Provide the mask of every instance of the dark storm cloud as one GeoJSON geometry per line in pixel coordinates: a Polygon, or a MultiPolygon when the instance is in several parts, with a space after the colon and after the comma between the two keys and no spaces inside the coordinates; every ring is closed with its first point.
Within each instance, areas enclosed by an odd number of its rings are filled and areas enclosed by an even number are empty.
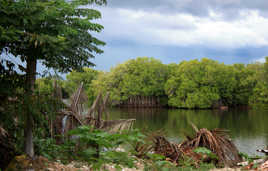
{"type": "Polygon", "coordinates": [[[268,54],[268,47],[259,47],[257,48],[247,47],[232,49],[210,48],[202,46],[189,46],[185,47],[175,46],[164,46],[146,45],[136,44],[132,42],[128,41],[112,41],[106,43],[110,46],[104,47],[105,53],[101,55],[98,55],[94,61],[97,65],[96,64],[96,69],[109,71],[110,67],[115,66],[118,64],[137,57],[142,57],[146,56],[149,57],[153,57],[160,60],[165,64],[172,63],[178,63],[184,60],[189,60],[207,58],[215,60],[222,62],[226,64],[243,63],[252,63],[268,54]]]}

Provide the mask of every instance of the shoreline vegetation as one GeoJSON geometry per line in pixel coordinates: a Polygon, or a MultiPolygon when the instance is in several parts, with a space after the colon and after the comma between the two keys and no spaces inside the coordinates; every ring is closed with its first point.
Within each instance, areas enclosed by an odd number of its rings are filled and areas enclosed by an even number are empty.
{"type": "MultiPolygon", "coordinates": [[[[56,80],[58,84],[62,87],[64,96],[71,95],[81,82],[83,82],[85,93],[88,97],[88,105],[90,106],[99,93],[105,94],[109,92],[111,102],[111,106],[122,107],[164,107],[186,109],[217,109],[226,110],[229,108],[266,108],[268,101],[268,60],[264,63],[240,64],[235,64],[229,65],[205,58],[201,60],[195,60],[183,61],[178,64],[173,63],[169,64],[163,64],[157,59],[145,57],[129,60],[112,68],[109,72],[100,71],[89,68],[83,68],[83,72],[72,71],[66,76],[66,80],[56,80]]],[[[51,94],[55,78],[49,77],[37,79],[37,88],[43,93],[51,94]]]]}
{"type": "Polygon", "coordinates": [[[35,137],[34,141],[37,158],[30,158],[22,152],[24,132],[19,129],[24,126],[23,118],[17,114],[23,112],[25,105],[25,98],[20,88],[16,89],[15,97],[7,95],[0,109],[8,121],[1,124],[2,136],[0,140],[1,152],[8,155],[2,157],[1,168],[21,168],[34,168],[42,170],[49,168],[56,170],[60,168],[73,170],[77,170],[73,165],[79,165],[81,170],[102,170],[106,169],[113,170],[127,168],[139,170],[172,170],[176,169],[197,170],[206,170],[229,167],[243,169],[267,168],[267,157],[251,157],[238,151],[227,135],[225,131],[219,129],[209,130],[205,128],[199,129],[192,124],[196,136],[185,135],[186,139],[179,144],[168,141],[163,133],[146,131],[132,130],[135,119],[106,120],[109,116],[108,107],[131,108],[153,108],[206,109],[227,110],[231,108],[239,108],[248,109],[258,105],[264,108],[266,101],[266,63],[260,63],[244,65],[240,64],[226,65],[205,58],[201,60],[184,61],[179,64],[170,64],[166,65],[155,59],[145,57],[131,60],[117,66],[107,73],[86,68],[81,72],[74,71],[67,75],[67,79],[63,80],[52,76],[37,79],[34,91],[33,100],[29,101],[39,115],[35,118],[34,133],[35,137]],[[62,99],[70,98],[71,104],[64,103],[62,99]],[[91,106],[87,112],[85,106],[91,106]],[[41,161],[48,164],[40,165],[41,161]]]}
{"type": "MultiPolygon", "coordinates": [[[[102,134],[105,132],[91,132],[91,127],[79,127],[72,131],[70,135],[74,135],[78,136],[80,140],[80,144],[67,144],[76,141],[66,139],[64,143],[60,145],[52,144],[47,144],[46,148],[58,148],[55,152],[47,149],[43,155],[37,156],[33,159],[25,155],[21,155],[14,157],[5,170],[27,170],[27,169],[56,171],[57,170],[81,171],[94,170],[109,170],[107,171],[120,170],[134,171],[143,170],[153,170],[157,171],[166,170],[201,170],[205,171],[210,170],[264,170],[268,169],[268,163],[267,156],[261,157],[257,156],[251,157],[243,153],[239,153],[235,146],[230,139],[226,131],[220,129],[208,130],[204,128],[199,129],[193,123],[192,126],[196,134],[192,137],[186,136],[186,139],[179,144],[168,141],[161,131],[142,133],[136,130],[125,133],[106,135],[113,137],[110,141],[111,145],[99,142],[99,149],[100,156],[97,158],[91,157],[96,153],[87,154],[88,147],[92,146],[92,142],[89,144],[84,144],[87,140],[82,137],[102,134]],[[119,145],[114,146],[113,142],[119,142],[123,140],[127,141],[119,145]],[[70,149],[69,153],[65,151],[70,149]],[[59,153],[65,153],[61,156],[59,153]],[[108,148],[103,148],[104,145],[108,148]],[[117,137],[115,140],[113,136],[117,137]],[[82,130],[88,130],[82,132],[82,130]],[[108,154],[114,154],[111,156],[108,154]]],[[[94,139],[89,138],[87,141],[94,139]]],[[[261,150],[266,152],[267,155],[267,150],[261,150]]],[[[104,139],[108,137],[102,136],[104,139]]]]}
{"type": "MultiPolygon", "coordinates": [[[[71,105],[63,107],[62,105],[57,112],[56,119],[48,118],[43,121],[48,124],[47,126],[48,130],[42,130],[47,136],[40,135],[36,140],[37,157],[33,158],[23,155],[16,149],[16,142],[9,137],[8,131],[1,128],[1,139],[0,144],[10,148],[6,149],[1,149],[3,153],[10,155],[5,166],[9,170],[33,169],[42,170],[48,169],[53,170],[61,169],[72,170],[112,170],[129,168],[135,170],[172,170],[176,169],[187,170],[208,170],[218,168],[233,168],[246,169],[267,168],[267,157],[249,157],[247,154],[239,153],[235,146],[230,139],[226,131],[220,129],[208,130],[204,128],[198,129],[194,124],[189,123],[195,132],[195,136],[185,135],[186,139],[179,144],[168,141],[165,137],[164,133],[160,131],[153,132],[147,131],[143,132],[132,129],[134,119],[112,121],[111,124],[106,124],[105,118],[109,115],[106,110],[109,99],[109,94],[104,96],[99,94],[92,105],[87,114],[83,114],[83,104],[87,103],[87,99],[82,83],[71,97],[71,105]]],[[[61,101],[60,94],[61,90],[55,83],[53,92],[50,96],[61,101]]],[[[19,99],[8,99],[17,103],[19,99]]]]}

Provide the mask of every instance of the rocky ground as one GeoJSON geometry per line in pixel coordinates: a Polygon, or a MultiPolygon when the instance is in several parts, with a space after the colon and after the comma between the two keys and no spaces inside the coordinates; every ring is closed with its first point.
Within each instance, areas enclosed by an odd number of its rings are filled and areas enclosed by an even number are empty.
{"type": "MultiPolygon", "coordinates": [[[[92,170],[87,164],[79,162],[72,162],[68,164],[65,165],[58,161],[53,162],[48,160],[47,158],[41,156],[37,157],[33,160],[30,159],[24,155],[20,155],[22,156],[16,156],[10,164],[6,170],[12,170],[16,171],[33,169],[35,171],[90,171],[92,170]]],[[[268,160],[258,165],[254,165],[253,163],[249,163],[248,165],[238,168],[229,168],[211,169],[211,171],[231,171],[254,170],[268,171],[268,160]]],[[[137,168],[123,168],[123,171],[141,171],[145,168],[144,167],[141,160],[140,162],[136,163],[137,168]]],[[[102,170],[116,171],[116,169],[114,165],[106,165],[102,170]]]]}
{"type": "MultiPolygon", "coordinates": [[[[58,161],[53,162],[48,160],[47,158],[41,156],[37,157],[33,160],[29,158],[25,155],[20,155],[22,156],[16,156],[8,166],[6,170],[18,171],[25,170],[44,171],[91,171],[92,169],[85,163],[78,162],[74,162],[74,161],[70,163],[65,165],[58,161]]],[[[124,168],[123,171],[134,171],[143,170],[143,166],[141,162],[136,163],[137,168],[124,168]]],[[[114,165],[108,165],[104,166],[103,170],[116,171],[116,169],[114,165]]]]}

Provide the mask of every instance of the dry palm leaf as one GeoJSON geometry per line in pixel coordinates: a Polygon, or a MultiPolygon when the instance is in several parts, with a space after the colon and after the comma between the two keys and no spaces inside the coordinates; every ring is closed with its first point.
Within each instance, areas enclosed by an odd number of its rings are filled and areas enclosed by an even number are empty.
{"type": "MultiPolygon", "coordinates": [[[[196,132],[196,133],[195,137],[189,140],[184,141],[181,145],[182,148],[191,147],[195,148],[200,147],[205,147],[209,149],[218,156],[219,160],[219,162],[227,166],[231,167],[236,165],[237,163],[242,161],[242,159],[238,152],[238,151],[236,147],[232,142],[228,136],[227,131],[219,129],[209,130],[203,128],[196,132]]],[[[197,129],[196,125],[193,129],[195,130],[197,129]]]]}

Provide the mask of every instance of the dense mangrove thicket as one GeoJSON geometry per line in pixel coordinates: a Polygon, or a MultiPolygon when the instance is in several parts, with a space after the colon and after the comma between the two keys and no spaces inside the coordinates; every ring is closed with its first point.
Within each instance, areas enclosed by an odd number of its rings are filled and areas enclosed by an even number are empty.
{"type": "Polygon", "coordinates": [[[264,63],[240,64],[227,65],[210,59],[204,58],[200,60],[183,61],[178,64],[163,64],[157,59],[145,57],[130,60],[118,65],[110,70],[110,72],[101,72],[88,68],[84,68],[83,72],[78,72],[74,71],[67,75],[67,80],[62,83],[67,92],[72,93],[78,86],[80,82],[84,83],[86,92],[90,99],[94,99],[98,93],[105,93],[109,92],[113,105],[121,106],[142,107],[154,107],[165,106],[194,109],[195,108],[217,108],[221,106],[228,106],[233,107],[242,105],[247,106],[264,105],[268,103],[268,60],[264,63]]]}
{"type": "Polygon", "coordinates": [[[138,59],[133,59],[126,62],[118,65],[109,72],[102,75],[96,80],[92,83],[95,90],[99,92],[109,92],[114,105],[125,106],[144,106],[142,107],[151,106],[157,106],[164,105],[165,97],[164,86],[167,80],[168,76],[168,70],[167,66],[161,63],[162,62],[153,58],[136,58],[138,59]]]}
{"type": "Polygon", "coordinates": [[[165,85],[166,94],[168,95],[169,99],[169,105],[182,108],[208,108],[221,106],[248,105],[248,100],[252,93],[252,90],[257,82],[253,79],[247,80],[256,73],[250,71],[247,67],[241,64],[229,65],[225,65],[222,63],[204,58],[200,61],[196,60],[188,61],[184,61],[178,65],[175,69],[174,73],[170,77],[165,85]]]}

